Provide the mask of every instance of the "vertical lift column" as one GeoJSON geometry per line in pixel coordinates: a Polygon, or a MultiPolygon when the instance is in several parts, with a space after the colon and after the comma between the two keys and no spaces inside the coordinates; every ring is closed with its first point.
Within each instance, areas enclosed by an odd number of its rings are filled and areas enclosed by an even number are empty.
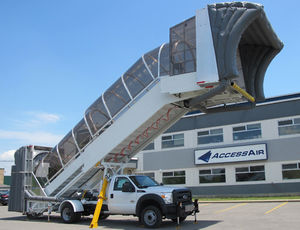
{"type": "MultiPolygon", "coordinates": [[[[98,196],[98,199],[96,207],[94,212],[92,222],[91,220],[90,228],[96,228],[98,227],[98,223],[99,217],[100,216],[103,203],[103,201],[107,199],[105,196],[106,195],[106,191],[109,179],[109,175],[108,170],[109,169],[112,171],[113,175],[118,174],[119,172],[123,173],[123,170],[126,165],[125,163],[104,163],[104,162],[100,165],[104,166],[103,181],[100,192],[98,196]],[[114,169],[117,167],[118,167],[118,169],[114,169]]],[[[99,163],[96,165],[100,164],[101,163],[99,163]]]]}

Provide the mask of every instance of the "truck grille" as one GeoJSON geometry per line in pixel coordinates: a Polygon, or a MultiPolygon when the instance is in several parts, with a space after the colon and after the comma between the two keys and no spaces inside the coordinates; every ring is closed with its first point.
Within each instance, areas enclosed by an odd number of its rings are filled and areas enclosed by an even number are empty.
{"type": "Polygon", "coordinates": [[[181,203],[190,203],[192,200],[192,195],[190,190],[186,189],[178,189],[173,191],[173,199],[174,203],[180,202],[181,203]]]}

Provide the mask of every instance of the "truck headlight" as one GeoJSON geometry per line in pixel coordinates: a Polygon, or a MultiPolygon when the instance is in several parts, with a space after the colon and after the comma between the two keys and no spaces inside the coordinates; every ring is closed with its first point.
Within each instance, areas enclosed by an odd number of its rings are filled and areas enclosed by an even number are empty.
{"type": "Polygon", "coordinates": [[[173,201],[172,193],[161,193],[161,196],[166,204],[170,204],[174,202],[173,201]]]}

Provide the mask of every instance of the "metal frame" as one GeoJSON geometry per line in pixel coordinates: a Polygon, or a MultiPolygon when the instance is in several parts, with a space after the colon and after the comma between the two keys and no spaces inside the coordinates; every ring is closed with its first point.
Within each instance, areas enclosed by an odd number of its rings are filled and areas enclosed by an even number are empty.
{"type": "Polygon", "coordinates": [[[160,47],[158,54],[158,77],[160,77],[160,59],[162,50],[164,47],[166,43],[163,43],[160,47]]]}
{"type": "Polygon", "coordinates": [[[102,103],[103,101],[104,106],[107,111],[110,118],[110,120],[112,120],[112,116],[107,106],[105,101],[104,96],[105,93],[103,93],[101,97],[102,99],[102,103]]]}
{"type": "Polygon", "coordinates": [[[34,173],[32,171],[32,175],[36,181],[39,187],[42,191],[45,196],[47,196],[47,195],[44,190],[43,187],[42,187],[34,173]]]}
{"type": "Polygon", "coordinates": [[[92,138],[93,138],[93,135],[89,125],[86,118],[86,112],[83,117],[84,117],[84,120],[87,127],[92,138]]]}
{"type": "Polygon", "coordinates": [[[116,175],[120,173],[121,175],[123,172],[124,168],[126,168],[127,164],[128,163],[122,163],[124,162],[119,163],[111,162],[101,162],[101,166],[102,164],[106,170],[109,169],[113,172],[113,175],[116,175]],[[117,170],[114,168],[119,167],[117,170]]]}
{"type": "MultiPolygon", "coordinates": [[[[81,151],[78,144],[76,139],[75,138],[74,131],[74,127],[71,132],[72,132],[72,136],[75,144],[79,153],[81,153],[81,151]]],[[[76,153],[75,155],[77,155],[76,153]]]]}
{"type": "Polygon", "coordinates": [[[127,92],[130,97],[131,100],[133,100],[133,98],[124,80],[124,73],[121,77],[122,82],[127,92]]]}
{"type": "Polygon", "coordinates": [[[26,212],[32,214],[40,214],[42,213],[47,209],[48,205],[49,202],[45,201],[37,201],[27,200],[26,203],[27,203],[26,206],[26,212]]]}
{"type": "MultiPolygon", "coordinates": [[[[56,146],[56,150],[62,166],[62,168],[64,168],[64,164],[62,160],[61,156],[59,152],[59,147],[58,149],[59,142],[56,146]]],[[[60,170],[53,176],[54,177],[60,170]]]]}
{"type": "Polygon", "coordinates": [[[144,65],[149,73],[153,79],[154,81],[155,78],[152,73],[147,64],[144,58],[144,56],[143,54],[142,58],[144,65]]]}

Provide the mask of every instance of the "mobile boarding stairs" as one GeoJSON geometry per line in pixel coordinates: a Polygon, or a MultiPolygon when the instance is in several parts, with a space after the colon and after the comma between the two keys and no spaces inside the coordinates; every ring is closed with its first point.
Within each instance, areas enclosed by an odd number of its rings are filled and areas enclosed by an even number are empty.
{"type": "Polygon", "coordinates": [[[153,139],[157,137],[188,112],[195,110],[199,110],[205,113],[210,113],[251,108],[255,105],[255,101],[264,99],[263,86],[264,75],[268,66],[277,53],[282,49],[283,45],[276,35],[267,19],[262,6],[258,4],[237,2],[208,5],[206,8],[197,11],[195,16],[175,26],[170,29],[170,41],[145,54],[87,109],[82,120],[53,148],[30,146],[20,148],[15,154],[15,164],[12,168],[11,198],[9,204],[9,210],[32,214],[40,214],[47,211],[49,201],[58,211],[57,204],[71,197],[79,190],[86,190],[99,189],[99,185],[105,166],[114,167],[123,167],[122,164],[130,163],[130,159],[149,144],[153,139]]]}

